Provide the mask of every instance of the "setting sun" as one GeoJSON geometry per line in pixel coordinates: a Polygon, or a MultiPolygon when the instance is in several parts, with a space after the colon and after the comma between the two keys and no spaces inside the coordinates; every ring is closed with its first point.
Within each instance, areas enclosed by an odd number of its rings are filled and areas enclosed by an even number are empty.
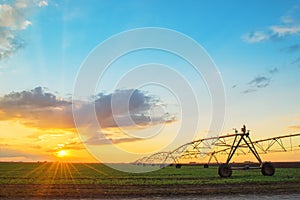
{"type": "Polygon", "coordinates": [[[68,154],[66,150],[61,150],[57,152],[57,156],[60,157],[64,157],[68,155],[66,154],[68,154]]]}

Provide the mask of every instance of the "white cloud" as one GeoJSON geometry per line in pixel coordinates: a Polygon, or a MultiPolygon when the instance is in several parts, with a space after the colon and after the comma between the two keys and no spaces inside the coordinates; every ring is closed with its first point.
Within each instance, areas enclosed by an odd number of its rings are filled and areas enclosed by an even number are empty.
{"type": "Polygon", "coordinates": [[[18,9],[22,9],[36,7],[34,6],[43,7],[48,6],[48,0],[15,0],[14,7],[18,9]]]}
{"type": "Polygon", "coordinates": [[[15,7],[19,9],[23,9],[28,7],[28,6],[25,1],[18,1],[15,3],[15,7]]]}
{"type": "Polygon", "coordinates": [[[285,15],[284,15],[280,18],[280,22],[279,24],[275,24],[271,26],[265,28],[265,30],[261,31],[254,31],[246,33],[242,38],[245,42],[252,43],[256,43],[268,40],[272,40],[281,39],[285,37],[292,36],[296,36],[300,35],[300,14],[299,9],[300,7],[294,7],[285,15]]]}
{"type": "Polygon", "coordinates": [[[0,61],[7,58],[11,57],[15,52],[24,46],[24,41],[20,37],[20,32],[26,30],[33,23],[28,19],[27,19],[29,11],[35,7],[39,6],[39,7],[48,5],[48,0],[39,1],[41,0],[16,0],[14,1],[6,1],[0,5],[0,61]]]}
{"type": "Polygon", "coordinates": [[[16,36],[17,31],[24,30],[30,25],[31,25],[31,22],[24,17],[21,12],[17,8],[7,4],[0,4],[0,60],[10,57],[11,55],[24,46],[24,42],[16,36]]]}
{"type": "Polygon", "coordinates": [[[296,26],[271,26],[270,29],[274,35],[277,35],[279,37],[283,37],[289,35],[295,35],[300,33],[300,25],[296,26]]]}
{"type": "Polygon", "coordinates": [[[10,40],[14,39],[14,36],[10,31],[6,30],[1,30],[0,33],[1,37],[0,38],[0,49],[6,50],[11,48],[12,46],[11,42],[10,40]]]}
{"type": "Polygon", "coordinates": [[[269,35],[261,31],[253,31],[255,32],[250,32],[244,35],[242,38],[245,42],[251,43],[255,43],[264,41],[269,39],[269,35]]]}
{"type": "Polygon", "coordinates": [[[300,35],[300,25],[273,25],[275,26],[270,26],[267,31],[255,31],[246,33],[244,36],[242,36],[243,41],[250,43],[256,43],[272,39],[276,39],[281,38],[288,36],[293,36],[300,35]]]}
{"type": "Polygon", "coordinates": [[[4,28],[8,28],[12,30],[23,30],[27,28],[27,26],[31,24],[31,22],[24,17],[21,12],[18,11],[18,9],[6,4],[2,4],[4,5],[0,5],[0,27],[4,28]]]}
{"type": "Polygon", "coordinates": [[[38,3],[39,8],[40,7],[44,7],[48,6],[48,1],[44,0],[39,2],[38,3]]]}
{"type": "Polygon", "coordinates": [[[281,19],[282,22],[286,24],[293,23],[294,21],[294,19],[290,16],[282,16],[281,19]]]}
{"type": "Polygon", "coordinates": [[[24,46],[24,41],[21,39],[15,36],[13,31],[8,30],[4,30],[0,28],[0,61],[6,58],[8,58],[12,55],[18,50],[24,46]]]}

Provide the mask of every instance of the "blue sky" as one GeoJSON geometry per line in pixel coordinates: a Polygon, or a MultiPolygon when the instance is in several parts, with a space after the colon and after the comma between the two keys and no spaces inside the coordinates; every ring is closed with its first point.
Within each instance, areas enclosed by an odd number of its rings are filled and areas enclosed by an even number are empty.
{"type": "MultiPolygon", "coordinates": [[[[80,65],[91,50],[101,42],[113,35],[126,30],[149,26],[169,28],[183,33],[191,37],[201,44],[208,51],[222,72],[236,68],[249,69],[262,73],[264,68],[271,68],[275,65],[285,64],[287,55],[279,51],[294,44],[298,37],[286,38],[282,41],[264,41],[251,44],[243,41],[242,37],[250,32],[261,31],[269,31],[268,27],[282,24],[282,17],[297,13],[297,1],[284,2],[280,1],[244,2],[237,1],[208,3],[211,1],[188,1],[184,3],[171,1],[92,1],[88,2],[82,1],[50,1],[47,6],[36,8],[25,16],[32,24],[17,34],[25,41],[26,46],[22,49],[8,61],[2,61],[2,66],[13,68],[20,65],[27,66],[32,73],[27,74],[29,79],[34,74],[39,77],[27,83],[28,87],[39,84],[58,82],[56,91],[65,92],[64,88],[69,92],[72,87],[72,83],[80,65]]],[[[4,87],[8,90],[19,88],[24,90],[23,86],[13,85],[4,87]]]]}
{"type": "MultiPolygon", "coordinates": [[[[74,1],[68,0],[0,0],[0,95],[3,96],[12,92],[30,91],[39,86],[48,88],[44,90],[63,99],[69,99],[72,94],[75,80],[82,64],[92,50],[102,42],[114,35],[131,29],[147,27],[158,27],[172,29],[190,37],[200,44],[207,52],[215,63],[222,77],[226,91],[226,118],[224,124],[224,132],[228,132],[234,127],[238,127],[247,122],[254,131],[262,133],[267,137],[295,132],[300,130],[300,111],[299,107],[300,97],[299,93],[300,85],[299,79],[300,69],[300,1],[296,0],[287,1],[277,0],[230,1],[192,0],[183,1],[175,0],[123,0],[80,0],[74,1]]],[[[154,61],[169,64],[190,80],[193,87],[197,87],[197,97],[201,100],[200,107],[203,118],[211,115],[210,97],[203,80],[197,80],[192,70],[188,70],[188,64],[165,52],[149,51],[132,54],[118,60],[115,64],[110,74],[104,79],[107,84],[101,92],[110,92],[111,86],[124,72],[137,64],[154,61]]],[[[150,87],[145,89],[170,104],[176,104],[176,101],[162,90],[156,90],[150,87]]],[[[172,111],[176,112],[176,108],[169,106],[172,111]]],[[[254,136],[261,139],[261,133],[254,136]]],[[[208,124],[210,119],[203,119],[208,124]]],[[[200,132],[208,131],[203,128],[200,132]]],[[[26,127],[26,123],[18,122],[22,124],[26,127]]]]}
{"type": "MultiPolygon", "coordinates": [[[[75,77],[79,67],[88,54],[96,45],[113,35],[130,29],[151,26],[169,28],[183,33],[193,38],[207,50],[222,72],[240,68],[245,70],[249,69],[262,73],[264,68],[270,68],[286,64],[286,59],[297,59],[297,56],[293,57],[282,52],[281,50],[293,45],[299,39],[295,37],[284,38],[279,41],[265,41],[254,43],[243,42],[243,36],[250,32],[261,31],[268,32],[270,26],[281,25],[283,16],[295,15],[297,11],[297,1],[284,2],[280,1],[244,2],[237,1],[209,3],[211,1],[188,1],[184,3],[171,1],[92,1],[88,2],[82,1],[50,1],[47,6],[36,8],[26,15],[26,19],[32,23],[25,30],[21,30],[17,33],[24,41],[26,45],[11,59],[2,61],[1,65],[12,70],[20,65],[26,67],[24,77],[28,71],[27,87],[43,84],[41,85],[57,82],[56,90],[63,93],[70,92],[75,77]],[[32,77],[33,74],[38,75],[39,79],[32,77]],[[31,77],[33,81],[28,81],[31,77]]],[[[7,92],[13,89],[24,89],[24,84],[19,85],[12,83],[2,88],[7,92]]],[[[6,82],[10,82],[11,78],[7,77],[6,82]]]]}

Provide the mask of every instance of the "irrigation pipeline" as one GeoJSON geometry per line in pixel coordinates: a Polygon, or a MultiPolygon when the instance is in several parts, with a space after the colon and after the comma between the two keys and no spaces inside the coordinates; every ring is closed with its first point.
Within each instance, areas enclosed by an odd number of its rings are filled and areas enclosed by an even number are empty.
{"type": "MultiPolygon", "coordinates": [[[[202,139],[192,141],[182,145],[172,151],[166,152],[159,152],[151,155],[147,157],[144,157],[134,162],[134,163],[139,164],[145,164],[160,163],[164,164],[171,163],[178,163],[178,160],[186,158],[210,156],[214,158],[217,153],[227,153],[228,150],[232,149],[235,145],[233,141],[238,137],[242,137],[245,135],[249,136],[249,132],[244,131],[243,133],[238,133],[236,129],[234,134],[230,134],[217,137],[204,138],[202,139]],[[214,149],[217,148],[217,150],[214,149]]],[[[300,136],[300,132],[295,134],[285,135],[279,136],[253,141],[250,140],[252,145],[259,149],[262,153],[284,151],[284,152],[297,150],[298,146],[292,146],[292,138],[300,136]],[[283,139],[287,139],[285,138],[290,138],[290,143],[289,147],[285,146],[283,139]],[[274,147],[280,147],[275,150],[274,147]]],[[[247,148],[249,144],[239,144],[239,148],[247,148]]]]}

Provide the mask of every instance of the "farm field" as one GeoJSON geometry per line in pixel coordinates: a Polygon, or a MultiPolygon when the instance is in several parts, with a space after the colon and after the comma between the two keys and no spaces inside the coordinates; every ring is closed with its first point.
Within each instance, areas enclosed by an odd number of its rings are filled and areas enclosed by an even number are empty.
{"type": "Polygon", "coordinates": [[[205,169],[201,166],[184,166],[180,169],[170,166],[160,170],[147,173],[138,173],[140,174],[127,173],[114,170],[102,164],[82,163],[71,163],[56,162],[52,163],[0,163],[0,198],[7,198],[29,197],[36,198],[46,197],[55,198],[91,198],[120,197],[151,196],[188,195],[234,194],[241,193],[299,193],[300,181],[300,168],[276,168],[276,174],[271,177],[263,176],[259,170],[234,171],[232,177],[224,179],[218,176],[216,167],[212,167],[205,169]]]}

